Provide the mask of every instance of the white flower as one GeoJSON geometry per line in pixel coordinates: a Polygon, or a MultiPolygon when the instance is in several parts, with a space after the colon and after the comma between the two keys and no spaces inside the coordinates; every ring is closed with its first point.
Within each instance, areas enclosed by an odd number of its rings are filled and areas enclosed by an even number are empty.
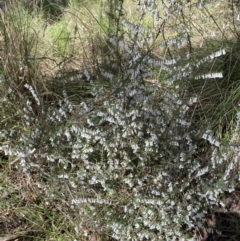
{"type": "Polygon", "coordinates": [[[57,176],[59,177],[57,178],[62,179],[68,179],[70,177],[66,174],[62,174],[57,176]]]}
{"type": "Polygon", "coordinates": [[[139,148],[140,147],[136,144],[132,144],[131,147],[132,148],[134,153],[136,153],[139,148]]]}

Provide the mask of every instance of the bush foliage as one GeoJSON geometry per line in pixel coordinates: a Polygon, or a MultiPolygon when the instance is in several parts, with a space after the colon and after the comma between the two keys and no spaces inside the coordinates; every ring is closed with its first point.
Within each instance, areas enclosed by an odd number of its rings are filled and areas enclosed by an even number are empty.
{"type": "Polygon", "coordinates": [[[213,16],[210,12],[228,5],[224,2],[219,3],[196,0],[166,1],[162,0],[118,1],[103,1],[98,5],[99,11],[95,11],[90,3],[80,2],[61,10],[63,15],[53,22],[43,18],[45,8],[33,15],[26,10],[26,6],[11,0],[1,13],[1,42],[3,47],[1,54],[1,129],[0,134],[2,157],[1,167],[11,181],[1,181],[0,189],[9,194],[14,185],[21,188],[15,195],[6,194],[3,198],[14,196],[8,203],[0,206],[1,212],[18,202],[16,212],[11,214],[12,218],[19,212],[17,219],[28,226],[25,236],[33,240],[37,239],[48,240],[177,240],[193,236],[193,231],[204,227],[207,216],[217,210],[227,211],[226,195],[237,190],[240,177],[239,166],[240,148],[238,144],[239,119],[238,94],[239,83],[238,66],[238,11],[233,2],[226,26],[220,10],[218,16],[213,16]],[[24,181],[14,183],[12,175],[24,181]],[[74,8],[79,8],[80,16],[74,8]]]}

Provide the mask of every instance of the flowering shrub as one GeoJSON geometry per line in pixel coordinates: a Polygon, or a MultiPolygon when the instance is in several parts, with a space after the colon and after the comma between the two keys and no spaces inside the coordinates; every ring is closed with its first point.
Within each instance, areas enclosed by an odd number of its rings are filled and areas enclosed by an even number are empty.
{"type": "MultiPolygon", "coordinates": [[[[197,138],[186,119],[187,105],[179,102],[179,96],[175,90],[173,94],[169,93],[170,86],[162,92],[157,86],[145,86],[140,84],[135,80],[109,100],[105,100],[100,107],[95,110],[83,103],[82,113],[87,116],[83,126],[76,120],[52,131],[52,135],[47,142],[46,138],[41,146],[48,151],[44,153],[34,147],[42,130],[36,127],[29,133],[20,139],[21,145],[14,147],[14,154],[20,158],[22,167],[27,171],[37,167],[45,168],[49,166],[54,169],[59,165],[55,182],[57,186],[62,186],[62,199],[68,203],[72,212],[82,216],[88,217],[88,222],[83,218],[76,225],[76,230],[81,230],[87,226],[89,231],[98,230],[100,226],[102,231],[117,240],[160,240],[164,239],[171,240],[184,235],[186,224],[188,230],[201,223],[202,218],[208,213],[208,209],[218,205],[225,207],[220,197],[224,192],[234,190],[234,181],[232,177],[239,178],[239,173],[234,173],[238,170],[239,154],[239,148],[230,148],[222,153],[219,149],[219,143],[212,137],[210,132],[203,133],[202,138],[211,143],[213,151],[207,156],[196,156],[197,150],[197,143],[192,137],[197,138]],[[63,189],[68,186],[71,190],[71,195],[63,189]],[[92,192],[87,194],[87,190],[92,192]]],[[[60,123],[66,113],[64,108],[72,108],[62,106],[58,112],[50,113],[54,124],[60,123]]],[[[51,190],[51,194],[58,195],[55,190],[51,190]]],[[[53,202],[49,196],[49,202],[53,202]]]]}
{"type": "MultiPolygon", "coordinates": [[[[199,61],[193,66],[188,63],[182,67],[178,61],[187,61],[174,56],[163,58],[150,53],[159,34],[158,30],[132,23],[125,18],[119,19],[121,26],[117,26],[124,35],[111,37],[109,41],[118,58],[113,64],[118,64],[118,73],[102,71],[102,75],[95,80],[86,66],[82,74],[86,78],[91,90],[91,98],[79,99],[79,105],[73,105],[64,89],[58,102],[51,105],[45,103],[36,87],[27,82],[24,86],[27,92],[21,92],[21,108],[17,113],[21,122],[13,135],[14,129],[1,131],[1,141],[8,145],[4,149],[6,155],[16,156],[19,163],[17,167],[30,174],[37,170],[41,179],[39,187],[44,195],[45,206],[60,205],[61,210],[69,214],[69,219],[74,220],[76,238],[82,234],[89,235],[93,232],[99,233],[105,241],[109,236],[114,240],[176,240],[189,234],[195,226],[202,227],[204,218],[213,207],[225,207],[223,194],[234,190],[236,183],[240,179],[239,166],[239,146],[223,146],[208,126],[200,126],[197,130],[194,121],[189,114],[189,108],[199,102],[198,96],[186,97],[184,79],[192,77],[199,63],[214,59],[225,53],[222,49],[199,61]],[[206,150],[201,154],[200,147],[202,141],[206,150]],[[156,69],[160,69],[160,81],[156,76],[156,69]],[[33,111],[36,105],[38,109],[37,114],[33,111]]],[[[164,30],[163,26],[173,19],[170,10],[176,10],[180,16],[181,11],[175,8],[174,1],[170,1],[166,7],[163,1],[139,1],[140,17],[144,18],[145,14],[152,14],[157,21],[156,26],[164,30]],[[169,11],[162,20],[157,3],[169,11]]],[[[178,48],[188,41],[188,30],[174,39],[166,41],[169,48],[172,44],[178,48]]],[[[220,78],[222,73],[205,73],[194,77],[203,79],[220,78]]],[[[186,1],[175,3],[182,8],[186,1]]],[[[204,5],[203,1],[195,1],[200,6],[204,5]]],[[[13,92],[14,100],[20,97],[13,92]]]]}

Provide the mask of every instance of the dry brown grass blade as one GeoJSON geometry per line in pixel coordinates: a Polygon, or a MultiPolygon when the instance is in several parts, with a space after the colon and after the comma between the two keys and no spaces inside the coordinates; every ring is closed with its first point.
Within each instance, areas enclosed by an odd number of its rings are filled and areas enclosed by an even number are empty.
{"type": "Polygon", "coordinates": [[[11,241],[16,240],[23,237],[27,235],[27,232],[23,232],[21,233],[9,235],[3,236],[5,237],[0,237],[0,241],[11,241]]]}

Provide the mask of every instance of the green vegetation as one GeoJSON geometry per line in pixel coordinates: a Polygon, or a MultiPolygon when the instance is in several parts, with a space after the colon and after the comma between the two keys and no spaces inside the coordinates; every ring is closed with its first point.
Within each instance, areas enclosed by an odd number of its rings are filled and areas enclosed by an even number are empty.
{"type": "Polygon", "coordinates": [[[194,236],[198,241],[213,235],[209,230],[216,230],[218,237],[239,240],[239,187],[240,174],[239,163],[240,155],[239,134],[240,116],[239,105],[240,73],[239,12],[237,4],[232,1],[179,0],[175,1],[155,0],[150,1],[112,0],[89,1],[79,0],[68,0],[20,1],[8,0],[0,14],[0,179],[0,240],[92,241],[137,240],[188,240],[194,236]]]}

